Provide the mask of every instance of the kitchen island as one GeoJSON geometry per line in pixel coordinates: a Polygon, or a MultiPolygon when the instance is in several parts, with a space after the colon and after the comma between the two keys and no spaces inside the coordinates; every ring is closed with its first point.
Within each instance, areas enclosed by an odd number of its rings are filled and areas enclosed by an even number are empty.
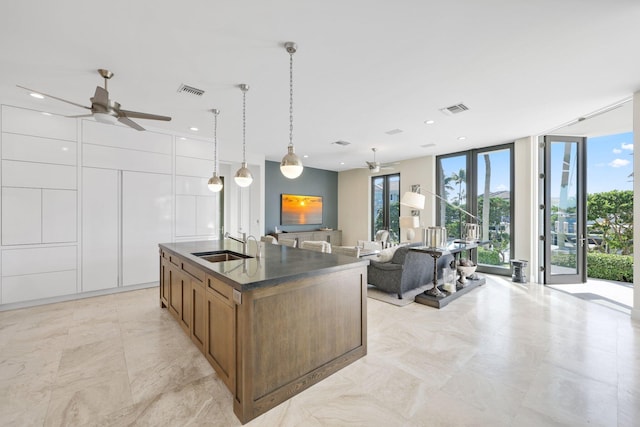
{"type": "Polygon", "coordinates": [[[160,243],[160,305],[168,310],[205,356],[233,395],[235,415],[244,424],[365,355],[367,350],[366,313],[367,260],[263,243],[261,257],[256,257],[256,242],[251,241],[245,246],[231,240],[160,243]]]}

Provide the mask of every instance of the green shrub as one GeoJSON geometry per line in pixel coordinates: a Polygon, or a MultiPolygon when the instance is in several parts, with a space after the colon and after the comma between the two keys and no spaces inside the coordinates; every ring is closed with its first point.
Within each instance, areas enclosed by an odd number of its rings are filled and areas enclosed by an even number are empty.
{"type": "Polygon", "coordinates": [[[557,252],[553,252],[551,258],[551,264],[557,266],[565,267],[575,269],[576,267],[576,254],[557,252]]]}
{"type": "Polygon", "coordinates": [[[478,250],[478,263],[488,265],[502,265],[501,260],[499,252],[495,250],[490,250],[480,247],[478,250]]]}
{"type": "MultiPolygon", "coordinates": [[[[592,278],[619,281],[633,283],[633,256],[601,253],[595,252],[589,252],[587,255],[587,277],[592,278]]],[[[561,266],[576,269],[576,261],[575,254],[559,253],[552,254],[552,265],[561,266]]]]}
{"type": "Polygon", "coordinates": [[[633,283],[633,256],[591,252],[587,254],[587,277],[626,282],[633,283]]]}

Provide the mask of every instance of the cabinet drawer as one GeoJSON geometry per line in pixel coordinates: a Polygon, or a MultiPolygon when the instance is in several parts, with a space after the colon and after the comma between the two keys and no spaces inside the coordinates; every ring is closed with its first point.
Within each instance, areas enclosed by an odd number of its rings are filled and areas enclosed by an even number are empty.
{"type": "Polygon", "coordinates": [[[205,273],[199,268],[189,263],[183,261],[182,265],[182,269],[191,276],[195,279],[201,283],[205,283],[205,273]]]}
{"type": "Polygon", "coordinates": [[[170,254],[168,258],[171,263],[176,266],[181,267],[181,262],[180,257],[173,255],[170,254]]]}
{"type": "Polygon", "coordinates": [[[207,275],[206,278],[208,291],[219,297],[225,301],[229,305],[233,305],[233,288],[219,280],[216,279],[211,276],[207,275]]]}

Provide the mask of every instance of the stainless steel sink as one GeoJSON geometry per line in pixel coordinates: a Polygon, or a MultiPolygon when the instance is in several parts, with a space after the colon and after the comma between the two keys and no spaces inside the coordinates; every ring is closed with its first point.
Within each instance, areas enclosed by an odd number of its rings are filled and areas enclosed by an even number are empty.
{"type": "Polygon", "coordinates": [[[227,250],[221,250],[223,251],[218,251],[195,253],[191,254],[205,260],[211,262],[221,262],[254,258],[251,256],[227,250]]]}

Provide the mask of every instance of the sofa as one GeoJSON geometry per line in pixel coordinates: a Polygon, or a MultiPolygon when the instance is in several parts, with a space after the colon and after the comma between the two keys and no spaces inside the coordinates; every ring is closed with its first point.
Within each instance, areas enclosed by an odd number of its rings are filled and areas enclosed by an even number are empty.
{"type": "MultiPolygon", "coordinates": [[[[383,260],[378,260],[372,259],[367,269],[368,277],[368,283],[384,291],[397,294],[400,300],[405,292],[433,282],[433,266],[434,260],[431,255],[424,253],[410,250],[411,246],[420,246],[421,242],[416,244],[395,247],[384,250],[380,255],[383,260]],[[391,252],[394,252],[389,260],[384,260],[391,252]]],[[[437,259],[437,269],[438,279],[442,278],[442,271],[445,266],[449,266],[454,259],[453,255],[448,254],[437,259]]]]}

